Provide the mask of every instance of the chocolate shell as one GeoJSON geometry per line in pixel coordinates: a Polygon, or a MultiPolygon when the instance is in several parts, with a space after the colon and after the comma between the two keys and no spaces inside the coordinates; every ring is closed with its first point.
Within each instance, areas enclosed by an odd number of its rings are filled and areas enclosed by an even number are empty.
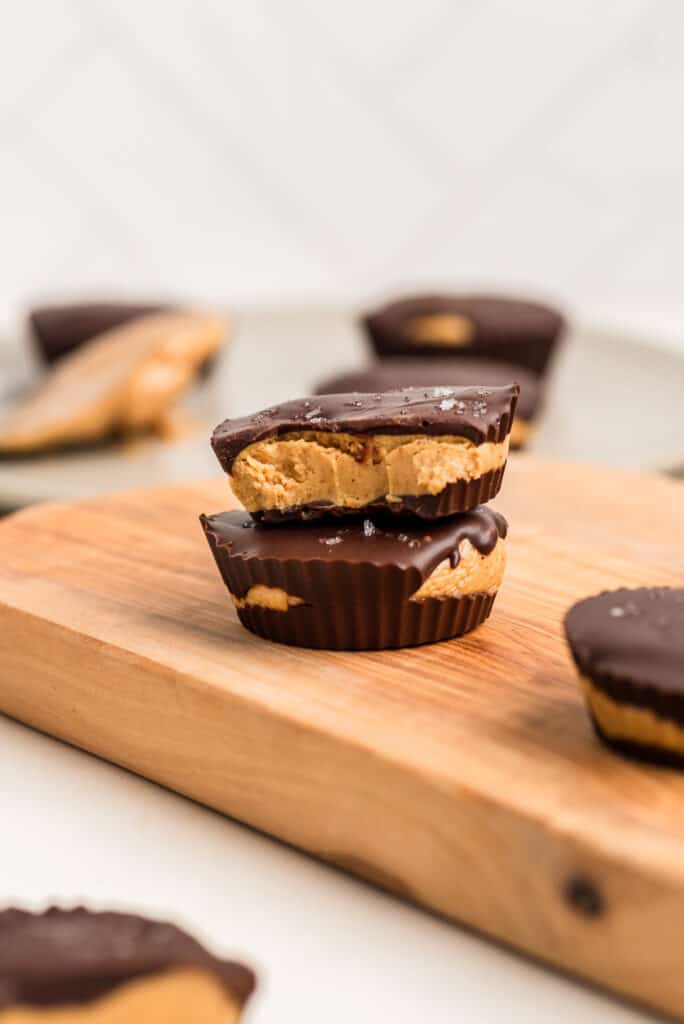
{"type": "Polygon", "coordinates": [[[262,526],[258,525],[242,511],[201,517],[202,525],[223,580],[237,603],[239,619],[247,629],[266,639],[297,646],[330,649],[362,650],[412,646],[451,638],[473,630],[489,616],[496,595],[489,593],[410,600],[437,566],[447,558],[456,567],[460,542],[467,539],[483,555],[490,554],[508,531],[505,519],[491,508],[479,508],[470,513],[433,523],[429,527],[401,524],[386,519],[262,526]],[[298,601],[283,612],[243,601],[254,586],[271,588],[298,601]]]}

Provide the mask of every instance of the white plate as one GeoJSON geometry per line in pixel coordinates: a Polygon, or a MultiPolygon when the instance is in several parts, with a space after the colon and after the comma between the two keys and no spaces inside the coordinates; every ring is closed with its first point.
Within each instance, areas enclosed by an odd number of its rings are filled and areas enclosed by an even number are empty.
{"type": "MultiPolygon", "coordinates": [[[[46,500],[65,500],[158,483],[190,481],[209,477],[220,472],[207,440],[214,425],[227,416],[240,415],[308,393],[318,380],[333,372],[361,365],[367,358],[367,350],[350,316],[330,311],[247,314],[237,326],[237,334],[211,380],[186,398],[182,406],[202,424],[192,437],[174,443],[150,440],[132,445],[22,459],[0,460],[0,506],[6,509],[46,500]]],[[[635,469],[667,470],[684,463],[684,424],[682,398],[684,391],[684,358],[671,351],[620,333],[583,326],[570,334],[553,369],[545,411],[540,420],[532,451],[561,459],[587,461],[635,469]]],[[[25,355],[17,351],[14,361],[26,373],[25,355]]]]}

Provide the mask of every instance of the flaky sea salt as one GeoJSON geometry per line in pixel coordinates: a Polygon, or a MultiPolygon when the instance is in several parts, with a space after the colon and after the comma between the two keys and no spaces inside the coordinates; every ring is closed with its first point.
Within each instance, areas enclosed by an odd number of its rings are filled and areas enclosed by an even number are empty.
{"type": "Polygon", "coordinates": [[[365,519],[363,523],[363,532],[366,537],[372,537],[376,532],[376,528],[374,524],[369,519],[365,519]]]}

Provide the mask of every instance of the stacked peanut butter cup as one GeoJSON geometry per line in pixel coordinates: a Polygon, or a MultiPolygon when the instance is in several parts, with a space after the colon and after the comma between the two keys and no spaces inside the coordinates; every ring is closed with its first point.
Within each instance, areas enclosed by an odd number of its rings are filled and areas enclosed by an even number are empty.
{"type": "Polygon", "coordinates": [[[314,648],[358,650],[410,646],[447,639],[473,630],[489,616],[504,573],[507,524],[503,517],[487,505],[501,489],[518,391],[517,383],[498,387],[409,388],[376,394],[337,394],[293,401],[242,419],[227,420],[214,430],[212,446],[245,510],[200,517],[212,552],[244,627],[272,641],[314,648]]]}

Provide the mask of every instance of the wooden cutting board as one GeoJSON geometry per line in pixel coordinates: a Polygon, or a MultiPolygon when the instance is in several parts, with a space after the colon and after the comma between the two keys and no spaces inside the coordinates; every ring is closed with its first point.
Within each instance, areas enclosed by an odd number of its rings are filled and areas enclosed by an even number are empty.
{"type": "Polygon", "coordinates": [[[469,638],[417,649],[362,654],[305,651],[268,644],[241,630],[196,518],[229,506],[226,482],[141,491],[70,505],[36,506],[0,523],[0,710],[248,823],[408,898],[554,964],[653,1006],[684,1016],[681,940],[684,933],[684,775],[630,763],[604,750],[593,737],[561,634],[562,614],[575,599],[617,585],[684,583],[684,487],[661,479],[518,458],[512,459],[500,506],[511,521],[509,572],[490,621],[469,638]]]}

